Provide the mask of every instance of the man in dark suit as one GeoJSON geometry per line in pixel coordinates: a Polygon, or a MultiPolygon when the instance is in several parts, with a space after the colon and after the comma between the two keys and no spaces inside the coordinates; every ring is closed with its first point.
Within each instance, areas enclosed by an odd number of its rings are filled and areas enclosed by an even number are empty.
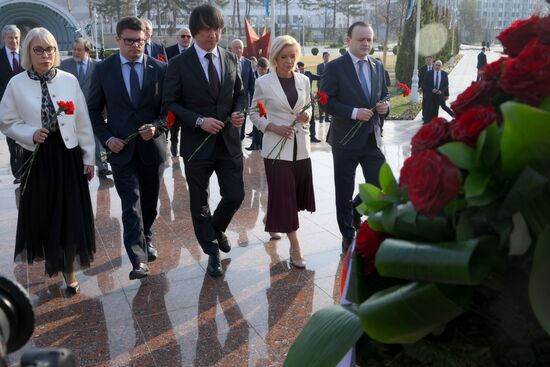
{"type": "MultiPolygon", "coordinates": [[[[317,143],[322,141],[316,137],[316,132],[315,109],[315,104],[313,103],[312,106],[312,114],[310,120],[310,141],[313,143],[317,143]]],[[[314,80],[320,81],[320,76],[309,71],[305,69],[305,64],[301,61],[297,63],[298,71],[302,74],[306,75],[310,82],[310,88],[314,80]]],[[[311,88],[311,100],[314,101],[314,96],[313,91],[311,88]]]]}
{"type": "MultiPolygon", "coordinates": [[[[239,39],[234,39],[231,43],[230,51],[234,53],[237,57],[239,68],[241,74],[241,78],[243,83],[243,92],[247,99],[247,106],[249,106],[251,101],[254,94],[255,82],[255,78],[253,70],[251,61],[243,57],[244,46],[243,42],[239,39]]],[[[240,137],[241,141],[245,138],[246,120],[246,114],[245,119],[241,128],[240,137]]]]}
{"type": "MultiPolygon", "coordinates": [[[[89,89],[92,75],[95,64],[89,55],[91,48],[90,42],[81,37],[73,40],[73,53],[72,58],[66,59],[61,62],[59,68],[74,75],[78,80],[86,100],[88,100],[89,94],[89,89]]],[[[107,163],[101,158],[105,151],[101,143],[95,136],[96,148],[95,162],[98,169],[98,177],[103,178],[113,173],[109,169],[107,163]]]]}
{"type": "Polygon", "coordinates": [[[442,70],[442,64],[441,60],[437,60],[434,64],[434,69],[431,71],[426,73],[423,80],[424,97],[426,100],[426,110],[424,124],[429,123],[434,118],[438,116],[440,104],[448,99],[449,93],[448,86],[449,88],[448,76],[446,72],[442,70]]]}
{"type": "MultiPolygon", "coordinates": [[[[330,56],[329,52],[326,51],[322,53],[323,63],[318,64],[316,69],[317,73],[318,76],[322,76],[326,66],[329,62],[330,56]]],[[[323,106],[319,105],[319,122],[321,123],[326,122],[330,122],[329,116],[328,114],[323,106]],[[324,116],[324,121],[323,118],[323,114],[324,116]]]]}
{"type": "MultiPolygon", "coordinates": [[[[423,93],[424,91],[422,83],[423,83],[425,75],[429,72],[433,70],[433,57],[431,56],[426,56],[425,60],[426,64],[420,68],[418,73],[419,79],[418,84],[419,92],[423,93]]],[[[427,116],[426,114],[428,110],[426,106],[426,96],[424,93],[422,101],[422,117],[424,122],[428,121],[427,120],[427,116]]]]}
{"type": "MultiPolygon", "coordinates": [[[[2,39],[5,46],[0,49],[0,100],[1,100],[10,79],[17,74],[25,70],[20,65],[20,30],[14,25],[5,25],[2,30],[2,39]]],[[[23,148],[18,145],[12,138],[6,137],[10,155],[10,166],[14,179],[13,183],[16,184],[20,183],[20,178],[23,161],[23,148]]]]}
{"type": "Polygon", "coordinates": [[[145,41],[143,22],[135,17],[125,17],[118,22],[116,40],[120,48],[120,52],[95,65],[89,94],[88,107],[95,134],[99,139],[113,153],[109,156],[116,188],[122,202],[122,219],[124,230],[124,244],[133,267],[129,279],[143,278],[149,274],[148,261],[154,260],[159,255],[153,245],[151,228],[157,215],[157,205],[163,164],[166,158],[166,141],[164,129],[148,125],[161,118],[162,101],[161,97],[166,68],[165,64],[143,54],[145,41]],[[138,137],[126,143],[124,139],[139,130],[138,137]],[[108,119],[106,123],[101,114],[106,107],[108,119]]]}
{"type": "Polygon", "coordinates": [[[164,46],[161,45],[152,41],[153,29],[152,22],[148,19],[142,19],[145,25],[145,41],[146,43],[144,49],[144,54],[152,57],[158,60],[167,63],[168,59],[164,46]]]}
{"type": "Polygon", "coordinates": [[[244,199],[243,173],[243,159],[240,136],[240,129],[245,118],[241,112],[247,105],[248,98],[244,94],[239,68],[236,56],[218,46],[224,24],[223,16],[220,10],[208,4],[195,7],[190,16],[189,25],[195,41],[188,51],[170,61],[165,81],[164,98],[166,109],[173,112],[182,125],[182,139],[186,142],[179,147],[185,162],[185,170],[189,188],[190,205],[194,229],[197,239],[203,250],[209,257],[207,272],[212,276],[221,276],[224,272],[221,266],[219,250],[229,252],[231,247],[224,232],[244,199]],[[217,175],[222,199],[212,215],[208,202],[210,177],[214,171],[217,175]],[[210,134],[211,138],[199,149],[199,147],[210,134]],[[196,155],[190,158],[198,148],[196,155]]]}
{"type": "Polygon", "coordinates": [[[328,135],[328,142],[332,147],[338,225],[343,238],[342,245],[343,253],[347,250],[355,235],[354,220],[355,206],[361,202],[358,197],[352,201],[355,184],[355,174],[357,166],[361,165],[366,182],[377,185],[379,170],[386,159],[379,148],[381,143],[379,116],[388,114],[389,108],[387,102],[383,102],[389,95],[385,81],[383,64],[368,56],[373,43],[374,33],[372,27],[364,22],[356,22],[349,27],[346,38],[350,48],[345,55],[327,64],[321,79],[321,90],[329,95],[326,107],[333,119],[328,135]],[[355,135],[350,138],[349,132],[358,123],[362,124],[355,135]]]}
{"type": "Polygon", "coordinates": [[[169,60],[178,55],[186,51],[190,47],[192,40],[192,36],[190,30],[186,27],[182,27],[176,34],[177,43],[171,46],[166,48],[166,53],[169,60]]]}
{"type": "MultiPolygon", "coordinates": [[[[176,33],[177,40],[176,44],[167,48],[166,51],[169,60],[178,55],[183,53],[190,47],[192,40],[192,36],[190,31],[187,27],[183,27],[176,33]]],[[[176,157],[179,155],[178,146],[178,142],[180,133],[180,129],[181,125],[179,121],[176,121],[170,129],[170,148],[172,156],[176,157]]]]}
{"type": "Polygon", "coordinates": [[[485,47],[482,47],[481,52],[478,54],[477,59],[477,67],[476,65],[477,71],[477,80],[481,79],[480,78],[480,72],[482,68],[486,65],[487,65],[487,58],[485,53],[486,49],[485,47]]]}

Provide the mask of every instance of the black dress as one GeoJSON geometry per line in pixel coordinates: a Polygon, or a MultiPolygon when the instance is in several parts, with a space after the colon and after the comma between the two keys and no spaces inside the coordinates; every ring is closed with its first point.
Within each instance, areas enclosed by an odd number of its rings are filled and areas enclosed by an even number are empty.
{"type": "MultiPolygon", "coordinates": [[[[20,198],[15,251],[15,261],[27,261],[30,265],[35,261],[45,260],[45,271],[50,277],[60,272],[72,272],[79,268],[89,267],[95,252],[95,233],[92,208],[87,178],[83,173],[84,169],[81,147],[77,146],[67,150],[57,124],[57,118],[50,116],[45,118],[44,107],[52,110],[53,104],[47,93],[47,84],[41,80],[43,92],[42,123],[50,132],[45,142],[39,145],[30,170],[26,170],[21,182],[22,194],[20,198]]],[[[32,152],[26,151],[26,157],[30,156],[32,152]]],[[[32,164],[28,161],[26,165],[32,164]]]]}

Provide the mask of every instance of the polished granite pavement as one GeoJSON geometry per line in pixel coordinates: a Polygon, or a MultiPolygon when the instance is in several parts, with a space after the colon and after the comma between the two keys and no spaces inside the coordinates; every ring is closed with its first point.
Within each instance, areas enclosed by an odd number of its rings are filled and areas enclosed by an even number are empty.
{"type": "MultiPolygon", "coordinates": [[[[161,188],[158,217],[154,225],[154,242],[159,251],[159,259],[151,263],[151,276],[143,280],[129,281],[128,276],[131,267],[123,246],[120,201],[111,180],[94,178],[90,184],[97,234],[97,252],[92,267],[77,273],[82,292],[72,298],[65,295],[63,277],[46,278],[42,262],[31,265],[12,263],[17,216],[16,204],[19,191],[12,183],[7,147],[2,136],[0,143],[0,252],[0,268],[3,275],[22,284],[29,292],[36,313],[36,327],[33,337],[23,349],[42,347],[66,347],[73,351],[81,366],[275,366],[282,364],[289,347],[314,311],[338,301],[339,275],[341,270],[340,237],[336,222],[334,198],[332,159],[327,143],[314,144],[312,157],[317,210],[314,214],[301,212],[299,233],[307,263],[307,270],[299,270],[288,266],[289,240],[270,241],[261,221],[267,204],[267,189],[262,159],[259,152],[245,152],[244,177],[246,198],[226,232],[234,247],[229,254],[222,254],[225,277],[214,279],[206,275],[207,256],[203,254],[195,238],[190,218],[188,194],[182,159],[169,158],[161,188]]],[[[384,150],[388,161],[396,173],[409,153],[409,140],[420,124],[413,121],[387,121],[384,130],[384,150]]],[[[215,175],[211,183],[211,202],[214,206],[220,200],[215,175]]],[[[318,136],[325,137],[329,124],[319,124],[318,136]]],[[[11,366],[20,357],[20,351],[10,356],[11,366]]],[[[358,171],[358,183],[362,181],[362,174],[358,171]]]]}

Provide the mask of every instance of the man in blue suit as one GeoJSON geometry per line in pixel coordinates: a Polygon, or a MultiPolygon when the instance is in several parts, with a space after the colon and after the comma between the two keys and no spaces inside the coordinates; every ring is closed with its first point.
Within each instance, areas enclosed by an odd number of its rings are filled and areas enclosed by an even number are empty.
{"type": "Polygon", "coordinates": [[[380,149],[381,142],[379,117],[387,114],[389,110],[388,102],[383,102],[389,95],[385,80],[384,67],[380,62],[368,56],[372,46],[374,35],[372,27],[364,22],[356,22],[349,27],[347,34],[348,52],[341,57],[327,64],[321,79],[321,90],[328,94],[327,110],[333,119],[328,135],[328,142],[332,147],[334,170],[337,216],[338,225],[343,238],[342,245],[343,253],[347,250],[355,235],[354,218],[355,206],[360,203],[359,197],[352,201],[355,183],[356,166],[361,165],[366,182],[378,185],[378,171],[386,159],[380,149]],[[349,132],[357,123],[361,124],[355,135],[350,138],[349,132]]]}
{"type": "Polygon", "coordinates": [[[168,58],[165,48],[160,44],[156,43],[152,41],[153,29],[152,22],[148,19],[142,19],[145,29],[145,42],[144,51],[145,55],[149,56],[163,62],[168,63],[168,58]]]}
{"type": "Polygon", "coordinates": [[[157,258],[157,251],[153,245],[151,228],[157,215],[157,205],[163,164],[166,158],[166,143],[165,130],[148,125],[161,118],[162,94],[166,64],[156,60],[143,54],[145,39],[143,22],[135,17],[125,17],[118,22],[116,40],[120,48],[120,52],[97,64],[94,70],[89,93],[88,107],[95,134],[98,138],[112,153],[109,157],[113,173],[115,185],[122,202],[122,218],[124,230],[124,244],[133,268],[129,275],[131,279],[143,278],[149,274],[148,262],[157,258]],[[124,139],[138,130],[140,134],[134,139],[126,143],[124,139]],[[106,107],[108,120],[104,121],[101,113],[106,107]]]}
{"type": "MultiPolygon", "coordinates": [[[[247,106],[249,106],[254,94],[255,81],[255,77],[251,61],[243,57],[244,46],[243,42],[239,39],[234,39],[231,43],[230,51],[236,55],[237,57],[239,67],[243,84],[243,92],[246,97],[247,101],[247,106]]],[[[245,120],[241,128],[240,137],[241,141],[245,138],[246,119],[245,115],[245,120]]]]}

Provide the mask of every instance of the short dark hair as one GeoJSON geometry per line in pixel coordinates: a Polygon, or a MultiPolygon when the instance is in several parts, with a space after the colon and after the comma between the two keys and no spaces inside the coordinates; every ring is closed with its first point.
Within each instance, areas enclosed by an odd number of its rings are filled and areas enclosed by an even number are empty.
{"type": "Polygon", "coordinates": [[[120,37],[124,30],[127,29],[138,31],[144,31],[145,29],[143,22],[138,18],[137,17],[129,16],[130,17],[125,17],[120,20],[117,24],[116,29],[117,36],[120,37]]]}
{"type": "Polygon", "coordinates": [[[258,60],[258,67],[268,68],[267,67],[269,66],[269,62],[267,58],[263,57],[260,57],[258,60]]]}
{"type": "Polygon", "coordinates": [[[322,54],[322,56],[329,55],[329,52],[328,51],[324,51],[322,54]]]}
{"type": "Polygon", "coordinates": [[[484,47],[482,47],[482,51],[485,51],[487,49],[484,47]]]}
{"type": "Polygon", "coordinates": [[[300,67],[304,67],[305,65],[303,62],[299,61],[298,63],[297,61],[297,66],[300,67]]]}
{"type": "Polygon", "coordinates": [[[223,15],[220,9],[209,4],[205,4],[196,7],[192,11],[189,18],[189,26],[191,33],[194,38],[196,34],[198,34],[200,30],[205,29],[220,29],[224,28],[224,22],[223,15]]]}
{"type": "Polygon", "coordinates": [[[358,21],[354,23],[348,28],[347,35],[347,36],[351,38],[352,36],[352,32],[354,28],[359,26],[362,27],[371,27],[371,25],[369,23],[361,21],[358,21]]]}

